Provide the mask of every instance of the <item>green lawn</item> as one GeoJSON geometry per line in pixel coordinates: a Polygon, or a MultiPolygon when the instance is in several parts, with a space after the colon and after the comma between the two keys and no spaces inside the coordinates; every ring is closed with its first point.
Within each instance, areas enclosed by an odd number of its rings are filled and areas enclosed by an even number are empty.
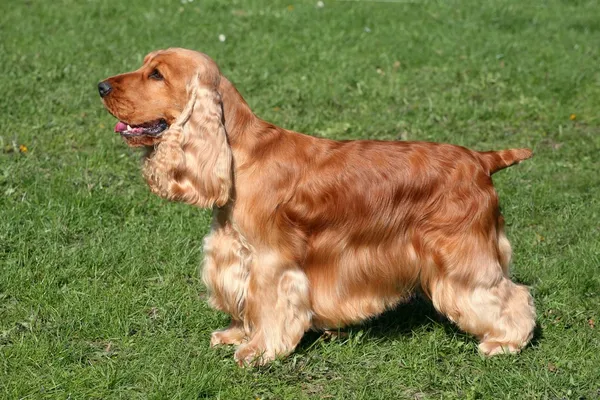
{"type": "Polygon", "coordinates": [[[0,5],[0,399],[178,398],[265,399],[340,398],[398,399],[509,398],[600,399],[600,10],[597,1],[549,1],[473,0],[373,2],[327,1],[321,9],[316,2],[277,1],[85,0],[3,0],[0,5]],[[199,274],[202,240],[208,229],[209,212],[165,201],[151,194],[140,176],[139,151],[128,149],[112,129],[116,121],[102,107],[95,85],[105,77],[137,68],[146,52],[172,45],[200,50],[214,58],[260,117],[287,128],[339,139],[370,138],[451,142],[481,150],[530,146],[536,157],[494,176],[514,250],[513,278],[531,286],[539,316],[535,341],[519,355],[484,359],[477,352],[476,341],[437,316],[427,303],[418,300],[330,340],[310,332],[294,355],[261,369],[239,369],[232,360],[233,349],[209,349],[209,332],[229,323],[227,316],[208,308],[199,274]]]}

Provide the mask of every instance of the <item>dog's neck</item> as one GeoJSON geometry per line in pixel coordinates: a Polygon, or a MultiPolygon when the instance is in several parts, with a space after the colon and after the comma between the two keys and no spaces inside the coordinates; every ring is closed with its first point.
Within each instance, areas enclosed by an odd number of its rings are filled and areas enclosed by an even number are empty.
{"type": "Polygon", "coordinates": [[[225,126],[230,143],[234,144],[241,139],[245,132],[252,130],[263,122],[252,111],[242,96],[227,78],[222,77],[219,87],[219,92],[221,93],[223,104],[223,110],[225,126]]]}
{"type": "Polygon", "coordinates": [[[255,158],[251,155],[263,146],[266,135],[285,135],[288,131],[263,120],[256,116],[242,96],[229,80],[222,76],[219,87],[223,105],[223,116],[229,143],[233,154],[235,171],[242,166],[252,162],[255,158]]]}

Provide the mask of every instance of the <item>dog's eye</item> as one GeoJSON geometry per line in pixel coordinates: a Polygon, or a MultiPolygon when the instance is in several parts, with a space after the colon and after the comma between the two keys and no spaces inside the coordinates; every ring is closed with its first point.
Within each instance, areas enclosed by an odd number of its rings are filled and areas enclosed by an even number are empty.
{"type": "Polygon", "coordinates": [[[162,80],[164,79],[161,73],[156,69],[154,69],[149,76],[149,78],[156,80],[162,80]]]}

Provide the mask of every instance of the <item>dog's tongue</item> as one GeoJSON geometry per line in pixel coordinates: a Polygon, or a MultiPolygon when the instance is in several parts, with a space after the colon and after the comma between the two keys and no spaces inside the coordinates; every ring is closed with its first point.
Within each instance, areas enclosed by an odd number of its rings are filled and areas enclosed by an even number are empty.
{"type": "Polygon", "coordinates": [[[123,132],[127,131],[127,124],[123,123],[124,122],[119,121],[116,125],[114,129],[114,132],[123,132]]]}

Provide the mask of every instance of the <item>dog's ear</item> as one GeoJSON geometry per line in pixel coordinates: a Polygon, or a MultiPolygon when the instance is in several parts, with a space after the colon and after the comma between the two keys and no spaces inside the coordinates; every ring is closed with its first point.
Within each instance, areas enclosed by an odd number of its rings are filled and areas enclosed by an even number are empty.
{"type": "Polygon", "coordinates": [[[232,153],[228,141],[223,119],[223,110],[221,96],[214,82],[205,83],[196,75],[188,85],[188,102],[182,113],[171,126],[163,141],[146,161],[145,175],[153,191],[159,195],[168,199],[181,201],[204,208],[226,205],[230,197],[232,186],[232,153]]]}
{"type": "Polygon", "coordinates": [[[198,190],[198,199],[197,204],[205,207],[222,206],[229,200],[232,184],[232,155],[225,129],[223,117],[223,108],[221,94],[217,91],[218,85],[211,82],[210,86],[203,83],[198,75],[189,85],[190,101],[192,107],[188,121],[183,126],[182,148],[184,150],[189,177],[194,183],[198,190]]]}

